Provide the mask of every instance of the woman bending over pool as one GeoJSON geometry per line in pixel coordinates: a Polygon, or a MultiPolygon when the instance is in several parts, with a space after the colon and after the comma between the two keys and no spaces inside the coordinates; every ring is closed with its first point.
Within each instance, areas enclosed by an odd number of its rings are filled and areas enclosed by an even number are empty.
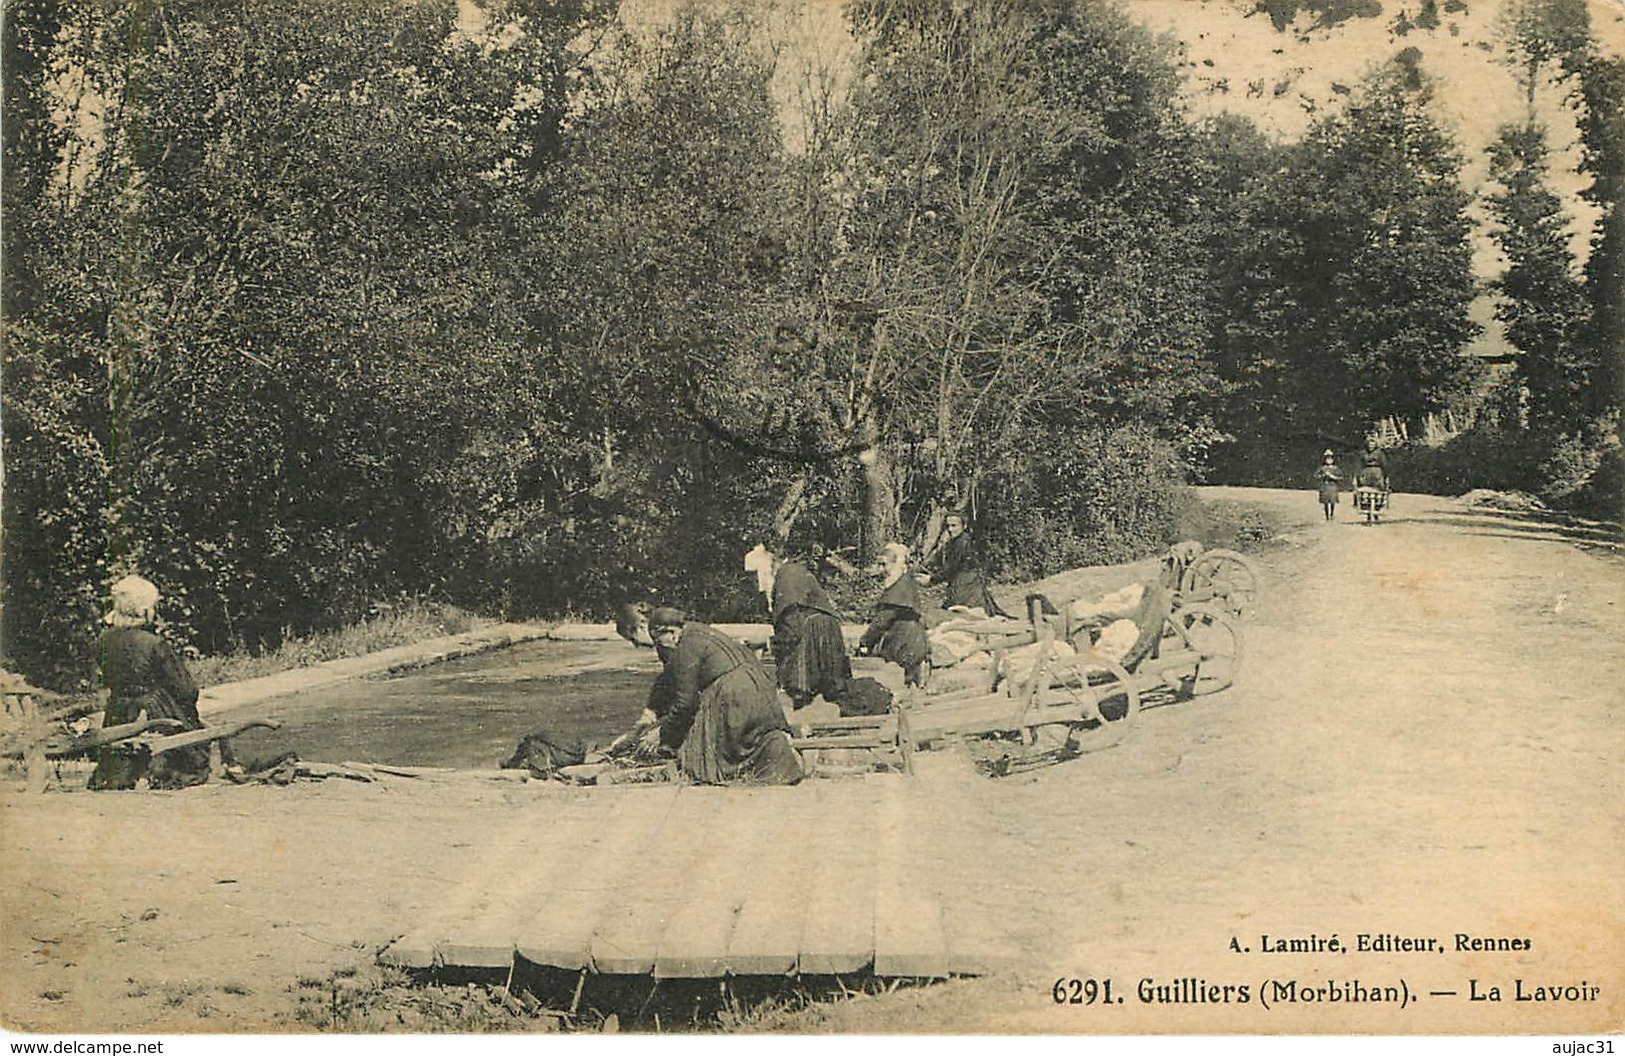
{"type": "Polygon", "coordinates": [[[804,776],[800,760],[790,741],[790,727],[778,702],[775,682],[750,649],[699,621],[686,621],[680,611],[662,606],[649,614],[650,633],[666,661],[666,692],[649,701],[659,724],[647,732],[644,746],[675,752],[679,768],[695,782],[706,784],[744,783],[794,784],[804,776]]]}

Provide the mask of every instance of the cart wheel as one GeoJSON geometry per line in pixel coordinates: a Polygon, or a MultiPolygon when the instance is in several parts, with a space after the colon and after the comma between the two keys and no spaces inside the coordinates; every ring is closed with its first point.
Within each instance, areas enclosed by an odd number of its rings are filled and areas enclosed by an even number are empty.
{"type": "Polygon", "coordinates": [[[1185,571],[1181,578],[1180,591],[1198,604],[1209,601],[1244,619],[1252,615],[1259,596],[1259,577],[1250,562],[1242,554],[1226,549],[1215,549],[1203,552],[1185,571]]]}
{"type": "Polygon", "coordinates": [[[1066,725],[1069,737],[1080,735],[1088,739],[1090,747],[1103,746],[1100,740],[1113,744],[1122,738],[1134,724],[1141,707],[1140,695],[1128,672],[1119,664],[1102,656],[1088,653],[1058,661],[1051,672],[1049,698],[1052,703],[1076,703],[1084,705],[1085,722],[1066,725]]]}
{"type": "Polygon", "coordinates": [[[1192,649],[1200,655],[1187,690],[1192,696],[1215,693],[1232,685],[1239,671],[1243,653],[1242,637],[1238,623],[1230,614],[1209,605],[1197,605],[1178,610],[1175,614],[1192,649]]]}

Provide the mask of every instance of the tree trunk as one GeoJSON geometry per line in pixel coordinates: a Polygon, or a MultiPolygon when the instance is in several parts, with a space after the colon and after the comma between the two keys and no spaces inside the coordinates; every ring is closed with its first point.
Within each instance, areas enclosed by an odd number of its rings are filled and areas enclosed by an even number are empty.
{"type": "Polygon", "coordinates": [[[860,544],[861,563],[870,563],[878,559],[881,547],[890,542],[899,541],[899,518],[894,469],[890,456],[881,445],[877,444],[861,450],[858,460],[863,480],[864,511],[860,544]]]}
{"type": "Polygon", "coordinates": [[[776,536],[775,543],[775,552],[782,553],[793,525],[805,506],[805,496],[807,488],[807,478],[804,472],[797,475],[788,488],[773,517],[773,528],[776,536]]]}

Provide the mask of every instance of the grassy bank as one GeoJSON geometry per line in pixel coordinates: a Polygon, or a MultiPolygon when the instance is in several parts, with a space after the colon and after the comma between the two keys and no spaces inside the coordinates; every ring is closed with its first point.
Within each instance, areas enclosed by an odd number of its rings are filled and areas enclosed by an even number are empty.
{"type": "Polygon", "coordinates": [[[1197,489],[1195,500],[1182,509],[1179,524],[1180,538],[1197,540],[1208,548],[1229,548],[1245,552],[1266,548],[1272,539],[1313,522],[1320,514],[1317,496],[1305,487],[1302,514],[1290,514],[1272,503],[1217,494],[1219,489],[1197,489]]]}
{"type": "Polygon", "coordinates": [[[374,618],[339,629],[300,636],[287,635],[275,649],[259,651],[244,650],[189,659],[188,665],[199,686],[210,686],[254,678],[337,659],[359,656],[394,647],[470,631],[497,622],[451,605],[411,599],[386,607],[380,606],[374,618]]]}

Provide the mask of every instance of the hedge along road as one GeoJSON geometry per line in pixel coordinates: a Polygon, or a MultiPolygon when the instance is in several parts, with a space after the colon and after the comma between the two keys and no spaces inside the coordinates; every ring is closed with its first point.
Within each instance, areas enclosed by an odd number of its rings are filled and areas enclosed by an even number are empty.
{"type": "MultiPolygon", "coordinates": [[[[1208,488],[1210,498],[1268,503],[1299,523],[1258,558],[1267,585],[1236,687],[1218,696],[1146,711],[1132,737],[1115,748],[1001,781],[979,777],[956,752],[924,753],[918,778],[941,808],[922,821],[936,894],[958,914],[981,916],[1025,953],[1016,968],[992,977],[817,1008],[768,1020],[767,1026],[865,1031],[1589,1032],[1617,1026],[1625,1009],[1625,888],[1616,869],[1625,821],[1619,716],[1625,665],[1617,639],[1625,576],[1614,535],[1467,509],[1449,500],[1397,495],[1387,523],[1320,525],[1314,493],[1208,488]],[[1352,948],[1361,934],[1439,939],[1444,953],[1263,954],[1263,939],[1329,938],[1352,948]],[[1055,982],[1112,979],[1114,1005],[1055,1005],[1055,982]],[[1594,1001],[1517,1002],[1516,980],[1525,987],[1587,983],[1594,1001]],[[1407,1007],[1342,1000],[1349,986],[1406,986],[1407,1007]],[[1260,1004],[1267,979],[1298,981],[1321,1000],[1260,1004]],[[1457,952],[1455,937],[1528,939],[1525,952],[1457,952]],[[1155,999],[1213,993],[1212,984],[1248,987],[1249,1001],[1155,999]],[[1494,984],[1503,1001],[1469,1001],[1494,984]]],[[[250,1030],[294,1027],[295,979],[371,963],[372,952],[455,888],[457,856],[475,853],[529,788],[493,782],[360,784],[332,781],[273,788],[210,786],[172,794],[3,795],[0,828],[9,856],[0,1001],[7,1027],[35,1030],[250,1030]]]]}

